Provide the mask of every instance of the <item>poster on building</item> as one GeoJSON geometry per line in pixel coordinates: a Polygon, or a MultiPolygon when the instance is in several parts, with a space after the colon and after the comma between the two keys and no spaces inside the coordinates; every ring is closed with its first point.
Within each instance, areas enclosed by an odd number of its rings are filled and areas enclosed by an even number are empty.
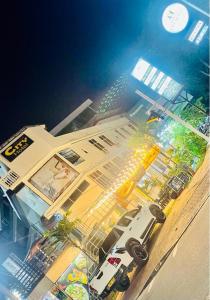
{"type": "Polygon", "coordinates": [[[64,191],[75,179],[79,174],[79,173],[58,157],[54,156],[30,179],[30,183],[46,196],[51,200],[54,201],[61,195],[64,191]]]}
{"type": "Polygon", "coordinates": [[[57,283],[60,289],[61,289],[67,294],[74,300],[89,300],[88,285],[87,287],[88,281],[88,261],[87,257],[83,254],[81,252],[76,258],[60,278],[57,283]]]}

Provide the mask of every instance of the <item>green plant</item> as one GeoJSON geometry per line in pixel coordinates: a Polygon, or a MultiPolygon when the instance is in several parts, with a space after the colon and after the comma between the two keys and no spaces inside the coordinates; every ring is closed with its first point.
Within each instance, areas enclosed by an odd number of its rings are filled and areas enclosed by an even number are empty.
{"type": "Polygon", "coordinates": [[[51,246],[54,245],[55,245],[60,242],[64,243],[68,242],[72,242],[72,240],[70,236],[72,232],[76,227],[79,221],[79,219],[74,219],[76,220],[70,221],[69,218],[70,212],[68,211],[63,217],[63,219],[59,221],[55,227],[45,232],[44,235],[46,237],[50,240],[52,241],[51,246]]]}

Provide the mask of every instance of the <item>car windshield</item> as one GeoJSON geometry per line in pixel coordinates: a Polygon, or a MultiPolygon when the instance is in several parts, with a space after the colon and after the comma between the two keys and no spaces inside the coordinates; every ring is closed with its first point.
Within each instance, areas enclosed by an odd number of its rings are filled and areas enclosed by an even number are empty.
{"type": "Polygon", "coordinates": [[[129,211],[123,215],[123,216],[117,223],[117,225],[125,227],[129,225],[130,224],[132,220],[126,217],[134,218],[138,213],[139,211],[139,209],[135,209],[130,211],[129,211]]]}

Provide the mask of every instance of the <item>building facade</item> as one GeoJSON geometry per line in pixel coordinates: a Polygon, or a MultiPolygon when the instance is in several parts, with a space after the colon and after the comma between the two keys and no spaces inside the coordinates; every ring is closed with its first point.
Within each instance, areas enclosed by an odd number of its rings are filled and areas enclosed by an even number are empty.
{"type": "MultiPolygon", "coordinates": [[[[49,227],[55,224],[70,210],[70,220],[79,219],[78,225],[72,233],[72,238],[79,241],[82,248],[96,263],[100,245],[106,236],[123,213],[145,200],[134,188],[136,184],[144,175],[149,166],[157,161],[161,151],[157,146],[150,149],[133,149],[128,142],[138,133],[138,126],[127,115],[121,115],[100,121],[94,126],[58,136],[54,136],[46,130],[44,125],[24,128],[2,145],[0,155],[1,176],[0,185],[3,193],[18,217],[23,223],[26,228],[34,229],[40,237],[49,227]]],[[[71,246],[64,249],[60,255],[54,262],[46,274],[47,280],[53,284],[58,282],[60,277],[74,260],[82,255],[80,250],[71,246]]],[[[26,257],[31,255],[30,246],[26,257]]],[[[32,267],[24,264],[24,268],[32,267]]],[[[40,288],[34,290],[35,295],[40,288]]],[[[46,286],[41,284],[43,288],[46,286]]]]}

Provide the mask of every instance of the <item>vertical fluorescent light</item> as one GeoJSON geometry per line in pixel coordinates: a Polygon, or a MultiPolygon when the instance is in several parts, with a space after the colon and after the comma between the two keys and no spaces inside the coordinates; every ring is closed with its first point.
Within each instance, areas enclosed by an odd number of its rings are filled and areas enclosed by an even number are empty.
{"type": "Polygon", "coordinates": [[[149,85],[149,84],[151,81],[157,70],[157,68],[153,67],[152,68],[149,74],[144,82],[145,85],[149,85]]]}
{"type": "Polygon", "coordinates": [[[203,27],[204,23],[203,21],[199,20],[196,24],[193,30],[188,38],[189,41],[192,42],[194,41],[199,32],[202,27],[203,27]]]}
{"type": "Polygon", "coordinates": [[[204,36],[208,29],[208,25],[205,25],[199,34],[195,41],[196,42],[194,43],[198,45],[202,40],[204,36]]]}
{"type": "Polygon", "coordinates": [[[164,73],[162,72],[160,72],[157,77],[153,83],[151,87],[154,91],[155,90],[160,82],[164,75],[164,73]]]}
{"type": "Polygon", "coordinates": [[[140,81],[142,80],[150,65],[149,63],[144,60],[140,58],[137,63],[132,72],[132,76],[134,77],[140,81]]]}
{"type": "Polygon", "coordinates": [[[165,80],[161,86],[158,92],[161,96],[162,95],[170,82],[171,82],[172,78],[168,76],[167,76],[165,80]]]}

